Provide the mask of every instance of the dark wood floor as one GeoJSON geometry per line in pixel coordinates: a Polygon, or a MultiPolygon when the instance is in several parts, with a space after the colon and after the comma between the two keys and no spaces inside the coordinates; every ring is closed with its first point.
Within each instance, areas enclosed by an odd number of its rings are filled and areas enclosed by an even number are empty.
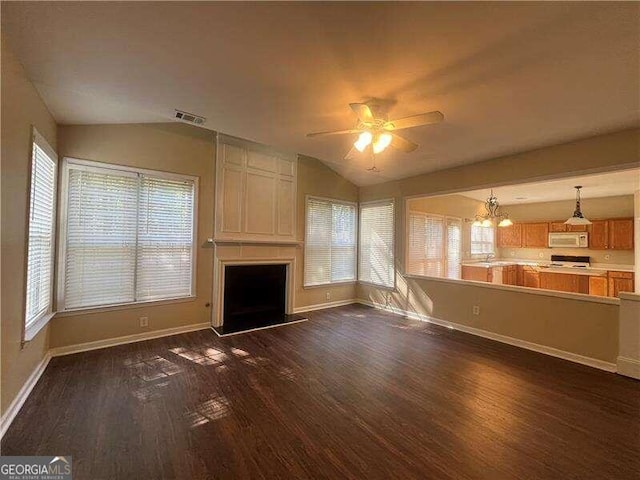
{"type": "Polygon", "coordinates": [[[2,442],[2,455],[73,455],[74,479],[272,479],[276,478],[355,479],[629,479],[640,479],[640,382],[455,331],[406,319],[358,305],[311,313],[307,322],[225,338],[203,331],[53,359],[2,442]]]}

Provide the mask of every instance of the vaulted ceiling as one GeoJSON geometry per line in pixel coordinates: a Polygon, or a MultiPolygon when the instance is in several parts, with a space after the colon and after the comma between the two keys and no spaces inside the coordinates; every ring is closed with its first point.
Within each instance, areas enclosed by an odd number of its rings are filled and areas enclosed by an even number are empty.
{"type": "Polygon", "coordinates": [[[640,33],[640,3],[344,3],[64,2],[2,2],[2,37],[9,42],[59,124],[161,122],[172,119],[174,107],[207,117],[206,128],[316,157],[358,185],[367,185],[634,126],[640,124],[640,70],[638,48],[640,33]],[[438,109],[446,115],[442,124],[404,131],[407,137],[422,146],[410,155],[387,150],[376,158],[379,174],[366,171],[372,160],[365,156],[347,161],[343,159],[354,137],[305,138],[307,132],[352,127],[356,119],[347,105],[374,97],[395,101],[390,116],[400,117],[438,109]]]}

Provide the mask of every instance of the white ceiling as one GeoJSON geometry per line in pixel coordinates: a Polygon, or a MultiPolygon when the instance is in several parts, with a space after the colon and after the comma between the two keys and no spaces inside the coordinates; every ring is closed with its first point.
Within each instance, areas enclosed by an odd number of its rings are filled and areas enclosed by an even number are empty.
{"type": "MultiPolygon", "coordinates": [[[[631,195],[640,190],[640,169],[628,170],[568,178],[557,180],[499,187],[492,189],[501,205],[507,205],[533,203],[575,199],[576,193],[574,186],[582,185],[581,198],[595,198],[625,195],[631,195]]],[[[490,194],[490,188],[461,193],[461,195],[481,201],[485,201],[490,194]]]]}
{"type": "Polygon", "coordinates": [[[377,183],[624,128],[639,125],[640,75],[638,44],[640,33],[640,2],[443,3],[354,3],[72,2],[2,2],[2,31],[57,120],[62,124],[153,122],[168,121],[176,107],[206,117],[208,128],[319,158],[358,185],[377,183]],[[342,160],[354,137],[305,138],[306,132],[353,127],[355,119],[347,105],[373,97],[395,100],[391,115],[396,118],[433,110],[442,110],[446,118],[442,124],[405,131],[407,137],[422,145],[412,154],[387,151],[377,158],[380,174],[366,172],[370,159],[342,160]]]}

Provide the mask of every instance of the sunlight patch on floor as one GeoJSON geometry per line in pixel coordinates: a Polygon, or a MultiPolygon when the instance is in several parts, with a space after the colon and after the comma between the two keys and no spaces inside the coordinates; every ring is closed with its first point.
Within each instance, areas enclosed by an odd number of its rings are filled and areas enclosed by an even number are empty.
{"type": "Polygon", "coordinates": [[[227,354],[220,350],[208,347],[207,348],[189,349],[182,347],[171,348],[170,351],[175,354],[194,363],[205,366],[212,365],[219,365],[227,359],[227,354]]]}
{"type": "Polygon", "coordinates": [[[182,369],[174,363],[158,355],[145,359],[127,359],[124,362],[128,369],[137,376],[145,381],[154,381],[158,379],[170,376],[182,372],[182,369]]]}
{"type": "Polygon", "coordinates": [[[200,404],[193,411],[186,413],[186,418],[189,423],[191,429],[225,417],[230,414],[230,403],[226,397],[222,396],[218,396],[210,399],[200,404]]]}

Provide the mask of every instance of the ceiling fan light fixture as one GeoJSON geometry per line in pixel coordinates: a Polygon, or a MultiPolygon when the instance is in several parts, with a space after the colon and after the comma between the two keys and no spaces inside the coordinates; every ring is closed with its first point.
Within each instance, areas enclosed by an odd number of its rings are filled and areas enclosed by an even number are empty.
{"type": "Polygon", "coordinates": [[[361,133],[355,143],[354,141],[354,146],[359,152],[363,152],[368,145],[372,143],[373,136],[370,132],[366,131],[365,131],[361,133]]]}
{"type": "Polygon", "coordinates": [[[380,153],[386,149],[391,143],[393,136],[389,133],[385,132],[380,134],[376,136],[376,138],[373,143],[373,152],[376,154],[380,153]]]}

